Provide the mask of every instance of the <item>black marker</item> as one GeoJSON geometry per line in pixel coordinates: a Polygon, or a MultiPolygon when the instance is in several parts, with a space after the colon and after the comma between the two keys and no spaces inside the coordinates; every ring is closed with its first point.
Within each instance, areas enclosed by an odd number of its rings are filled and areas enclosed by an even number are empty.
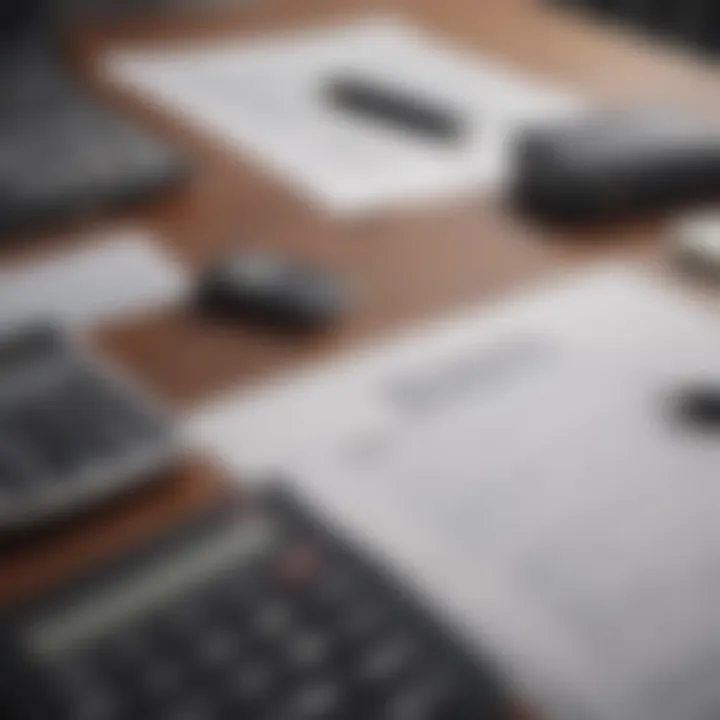
{"type": "Polygon", "coordinates": [[[329,81],[325,89],[329,101],[337,108],[356,115],[397,127],[423,136],[427,139],[444,142],[457,142],[465,136],[465,128],[460,118],[451,110],[432,104],[424,98],[413,95],[404,90],[370,80],[352,76],[340,76],[329,81]]]}

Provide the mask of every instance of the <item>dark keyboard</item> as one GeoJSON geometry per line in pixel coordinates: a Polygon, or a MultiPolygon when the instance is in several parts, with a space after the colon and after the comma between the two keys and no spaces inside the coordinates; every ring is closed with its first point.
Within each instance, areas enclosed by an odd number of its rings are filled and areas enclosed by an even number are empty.
{"type": "Polygon", "coordinates": [[[175,456],[175,445],[169,421],[144,395],[114,374],[60,331],[46,326],[27,328],[0,336],[0,531],[38,522],[54,514],[68,511],[151,476],[175,456]]]}
{"type": "Polygon", "coordinates": [[[7,619],[6,652],[0,655],[0,665],[13,697],[2,716],[6,720],[30,717],[40,720],[492,720],[508,717],[503,694],[486,661],[466,651],[443,625],[436,623],[408,592],[341,542],[286,494],[274,492],[245,510],[226,508],[121,561],[7,619]]]}
{"type": "Polygon", "coordinates": [[[0,233],[33,226],[39,222],[72,213],[91,210],[125,200],[140,199],[187,176],[188,165],[179,154],[142,129],[93,99],[76,81],[60,59],[42,48],[33,47],[0,54],[0,233]]]}

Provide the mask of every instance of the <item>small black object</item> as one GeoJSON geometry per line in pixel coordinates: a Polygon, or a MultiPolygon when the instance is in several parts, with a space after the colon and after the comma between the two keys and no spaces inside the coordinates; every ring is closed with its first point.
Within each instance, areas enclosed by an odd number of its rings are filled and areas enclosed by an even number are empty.
{"type": "Polygon", "coordinates": [[[680,417],[685,423],[704,430],[720,431],[720,384],[692,387],[680,392],[677,399],[677,409],[680,417]]]}
{"type": "Polygon", "coordinates": [[[549,2],[605,19],[610,22],[619,22],[667,41],[674,41],[679,44],[697,50],[714,53],[718,50],[719,23],[718,4],[712,0],[642,0],[638,2],[631,0],[549,0],[549,2]]]}
{"type": "Polygon", "coordinates": [[[169,418],[145,393],[55,327],[41,324],[23,327],[0,335],[0,532],[31,529],[58,516],[86,507],[153,479],[178,456],[180,446],[169,418]]]}
{"type": "Polygon", "coordinates": [[[499,720],[507,716],[509,703],[490,659],[467,647],[415,594],[345,540],[289,493],[274,489],[244,504],[224,503],[151,544],[24,606],[9,608],[0,620],[0,700],[3,720],[83,720],[89,717],[122,720],[228,719],[367,720],[411,718],[415,720],[499,720]]]}
{"type": "Polygon", "coordinates": [[[246,251],[233,254],[217,264],[201,281],[198,296],[200,307],[207,312],[221,316],[235,316],[282,328],[305,330],[322,328],[334,321],[345,311],[348,301],[348,293],[342,284],[327,273],[267,252],[246,251]]]}
{"type": "Polygon", "coordinates": [[[515,151],[511,197],[518,207],[531,215],[554,222],[581,223],[596,223],[675,208],[720,197],[720,131],[715,125],[663,111],[635,110],[564,123],[552,127],[529,129],[520,137],[515,151]]]}
{"type": "Polygon", "coordinates": [[[328,82],[325,91],[328,99],[334,107],[360,117],[411,132],[433,141],[455,142],[463,138],[465,134],[463,124],[458,114],[426,98],[390,84],[360,77],[346,76],[334,78],[328,82]]]}

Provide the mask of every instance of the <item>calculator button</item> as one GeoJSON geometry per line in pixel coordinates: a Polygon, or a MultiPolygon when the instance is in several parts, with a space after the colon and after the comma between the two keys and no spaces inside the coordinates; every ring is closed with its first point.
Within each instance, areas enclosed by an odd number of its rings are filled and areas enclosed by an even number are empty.
{"type": "Polygon", "coordinates": [[[263,599],[263,579],[256,574],[245,571],[237,574],[225,582],[223,595],[220,599],[218,610],[220,614],[235,620],[245,620],[248,613],[256,608],[263,599]]]}
{"type": "Polygon", "coordinates": [[[70,716],[75,720],[114,720],[121,716],[121,709],[118,697],[116,697],[111,689],[88,674],[84,674],[84,678],[77,676],[72,683],[61,686],[61,694],[70,710],[70,716]]]}
{"type": "Polygon", "coordinates": [[[246,660],[232,672],[228,679],[226,693],[233,704],[238,704],[242,707],[257,709],[266,707],[274,698],[278,689],[276,682],[278,676],[269,664],[257,658],[246,660]]]}
{"type": "Polygon", "coordinates": [[[294,621],[294,615],[289,605],[283,601],[277,600],[270,600],[261,604],[252,620],[252,629],[255,635],[260,639],[264,641],[270,641],[282,639],[289,632],[293,625],[294,621]]]}
{"type": "MultiPolygon", "coordinates": [[[[5,497],[10,498],[24,493],[31,489],[29,482],[31,479],[28,469],[24,467],[15,453],[0,446],[0,498],[5,497]]],[[[3,429],[0,425],[0,435],[3,429]]]]}
{"type": "Polygon", "coordinates": [[[336,610],[353,597],[363,585],[354,572],[348,566],[335,563],[328,563],[315,578],[313,582],[308,589],[311,602],[315,605],[326,610],[336,610]]]}
{"type": "Polygon", "coordinates": [[[152,639],[147,626],[143,625],[137,628],[123,628],[123,631],[106,638],[101,648],[98,652],[102,654],[112,655],[116,662],[124,662],[128,664],[133,664],[144,661],[151,651],[152,639]]]}
{"type": "Polygon", "coordinates": [[[319,681],[301,687],[294,692],[280,711],[274,716],[273,720],[338,720],[343,717],[344,695],[339,685],[330,681],[319,681]]]}
{"type": "Polygon", "coordinates": [[[123,441],[123,435],[119,432],[121,419],[116,415],[116,402],[112,394],[102,387],[103,382],[99,379],[83,378],[67,389],[62,404],[68,408],[72,408],[72,416],[78,432],[82,430],[85,438],[84,444],[87,454],[91,457],[116,452],[123,441]]]}
{"type": "Polygon", "coordinates": [[[136,648],[129,645],[125,647],[119,644],[114,648],[102,648],[95,656],[96,668],[111,681],[118,684],[135,684],[148,669],[154,666],[157,661],[156,654],[144,646],[136,648]]]}
{"type": "Polygon", "coordinates": [[[72,720],[120,720],[122,716],[116,706],[101,699],[89,698],[73,707],[71,713],[72,720]]]}
{"type": "Polygon", "coordinates": [[[100,675],[98,667],[83,657],[70,656],[62,658],[58,664],[51,669],[51,675],[55,684],[63,695],[78,696],[95,688],[100,680],[100,675]]]}
{"type": "Polygon", "coordinates": [[[169,662],[156,662],[143,670],[140,675],[137,689],[140,693],[141,699],[154,701],[159,699],[168,698],[178,694],[183,688],[185,678],[177,666],[169,662]]]}
{"type": "Polygon", "coordinates": [[[283,650],[284,659],[293,670],[299,672],[307,671],[320,666],[324,663],[329,662],[331,658],[331,642],[327,636],[318,631],[301,631],[288,639],[283,650]]]}
{"type": "MultiPolygon", "coordinates": [[[[212,705],[206,704],[201,701],[189,700],[177,700],[173,706],[166,708],[157,716],[157,720],[218,720],[219,715],[216,707],[212,705]]],[[[141,718],[136,719],[141,720],[141,718]]]]}
{"type": "Polygon", "coordinates": [[[195,651],[194,661],[200,669],[206,672],[215,672],[230,665],[237,657],[240,640],[230,629],[224,632],[213,632],[199,639],[195,651]]]}
{"type": "Polygon", "coordinates": [[[90,452],[103,454],[117,451],[136,440],[144,440],[156,437],[162,429],[160,422],[135,405],[137,401],[122,388],[116,387],[114,382],[94,373],[88,369],[70,385],[66,387],[62,405],[72,409],[72,415],[87,433],[86,442],[90,452]]]}
{"type": "Polygon", "coordinates": [[[76,423],[69,408],[61,406],[54,407],[50,403],[45,407],[38,409],[34,418],[29,419],[31,426],[28,430],[28,435],[35,440],[36,446],[50,469],[65,473],[75,470],[81,465],[88,460],[88,435],[83,427],[76,423]]]}
{"type": "Polygon", "coordinates": [[[415,681],[403,687],[387,704],[381,716],[382,720],[461,720],[463,716],[452,712],[453,707],[458,707],[454,701],[456,688],[444,674],[430,677],[424,676],[418,677],[415,681]]]}
{"type": "Polygon", "coordinates": [[[376,639],[393,624],[388,610],[379,602],[367,597],[360,598],[349,604],[347,608],[338,619],[336,625],[336,630],[340,639],[345,643],[352,645],[362,644],[376,639]]]}
{"type": "Polygon", "coordinates": [[[207,629],[207,618],[201,605],[192,598],[179,598],[173,607],[168,609],[160,618],[155,632],[159,641],[170,642],[175,642],[182,646],[202,634],[207,629]]]}
{"type": "Polygon", "coordinates": [[[374,645],[366,651],[360,661],[357,673],[357,679],[366,684],[376,687],[390,685],[403,679],[403,677],[411,671],[420,658],[416,643],[407,637],[389,637],[374,645]]]}
{"type": "Polygon", "coordinates": [[[276,578],[280,586],[285,589],[295,589],[304,587],[322,570],[322,558],[318,548],[306,543],[297,543],[280,554],[277,560],[275,570],[276,578]]]}

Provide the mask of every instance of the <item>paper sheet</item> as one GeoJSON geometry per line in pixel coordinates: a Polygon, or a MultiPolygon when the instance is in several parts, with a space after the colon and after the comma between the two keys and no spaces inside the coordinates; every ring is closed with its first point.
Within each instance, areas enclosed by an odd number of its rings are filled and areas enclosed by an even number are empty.
{"type": "Polygon", "coordinates": [[[490,189],[500,183],[508,170],[507,151],[513,134],[526,123],[543,122],[576,113],[580,102],[566,93],[522,77],[486,58],[471,57],[426,36],[398,19],[374,18],[347,25],[228,44],[142,52],[120,51],[106,57],[105,67],[110,77],[138,90],[223,140],[228,146],[250,155],[331,212],[356,213],[396,204],[490,189]],[[455,110],[470,128],[466,141],[450,148],[438,147],[424,139],[338,113],[321,96],[325,79],[346,71],[404,88],[436,104],[455,110]]]}
{"type": "Polygon", "coordinates": [[[625,720],[707,720],[720,714],[720,616],[720,528],[718,524],[720,437],[678,426],[667,399],[689,382],[718,378],[720,321],[690,300],[633,271],[610,269],[489,311],[477,309],[419,331],[397,342],[211,406],[189,420],[189,436],[243,475],[281,470],[360,539],[392,559],[398,568],[496,654],[509,672],[553,718],[625,720]]]}
{"type": "Polygon", "coordinates": [[[188,275],[177,263],[154,244],[152,236],[143,230],[129,229],[99,235],[91,246],[62,252],[36,261],[26,260],[0,270],[0,328],[43,319],[83,329],[105,321],[121,319],[144,311],[152,311],[180,300],[187,291],[190,281],[188,275]]]}

